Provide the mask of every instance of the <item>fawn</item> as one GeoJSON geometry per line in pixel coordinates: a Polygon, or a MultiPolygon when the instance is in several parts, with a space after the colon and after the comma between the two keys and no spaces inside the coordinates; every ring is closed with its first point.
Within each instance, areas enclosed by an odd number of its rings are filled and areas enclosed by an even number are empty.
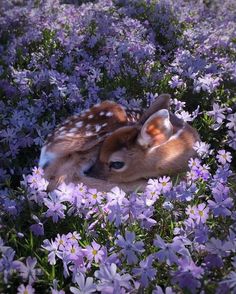
{"type": "Polygon", "coordinates": [[[164,175],[173,175],[186,170],[188,165],[188,160],[196,155],[193,145],[200,139],[196,130],[169,111],[170,95],[162,94],[157,99],[147,110],[142,113],[136,110],[132,111],[126,110],[121,106],[113,102],[105,101],[93,107],[80,116],[72,116],[56,129],[53,134],[49,136],[41,152],[39,165],[45,170],[45,176],[49,181],[49,191],[55,188],[62,182],[83,182],[90,187],[94,187],[103,191],[107,191],[117,185],[126,191],[131,191],[139,186],[143,189],[148,178],[164,175]]]}

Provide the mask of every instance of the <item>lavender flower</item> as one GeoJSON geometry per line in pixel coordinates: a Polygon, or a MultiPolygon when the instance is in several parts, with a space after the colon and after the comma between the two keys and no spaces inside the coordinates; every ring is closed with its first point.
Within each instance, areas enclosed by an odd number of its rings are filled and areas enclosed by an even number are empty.
{"type": "Polygon", "coordinates": [[[205,223],[208,218],[209,209],[206,205],[205,203],[202,203],[196,206],[190,207],[192,206],[188,206],[186,210],[186,214],[190,216],[189,217],[196,221],[197,224],[201,223],[205,223]]]}
{"type": "Polygon", "coordinates": [[[140,276],[140,280],[141,284],[143,287],[147,287],[150,281],[154,279],[157,271],[152,267],[153,259],[153,255],[149,255],[145,260],[143,260],[139,263],[140,267],[138,268],[134,268],[132,271],[135,275],[140,276]]]}
{"type": "Polygon", "coordinates": [[[222,124],[222,123],[225,118],[224,111],[225,113],[225,108],[221,108],[219,104],[218,103],[214,103],[213,105],[213,109],[212,111],[208,111],[207,113],[208,115],[213,117],[213,118],[216,123],[213,127],[214,127],[214,130],[220,129],[219,128],[222,124]]]}
{"type": "Polygon", "coordinates": [[[17,294],[33,294],[35,293],[35,289],[30,285],[23,286],[25,285],[21,284],[17,289],[18,293],[17,291],[17,294]]]}
{"type": "Polygon", "coordinates": [[[177,240],[176,240],[172,243],[165,243],[163,239],[159,236],[157,235],[155,241],[154,239],[154,244],[157,248],[161,248],[160,249],[156,254],[156,256],[161,262],[165,262],[164,261],[169,265],[171,265],[175,263],[178,263],[178,258],[177,253],[181,255],[187,255],[189,254],[187,249],[184,246],[181,241],[177,240]]]}
{"type": "Polygon", "coordinates": [[[117,245],[122,248],[123,248],[120,252],[122,253],[125,258],[127,258],[127,263],[130,264],[136,264],[138,261],[137,255],[138,255],[145,251],[144,250],[143,248],[144,244],[142,241],[139,241],[135,242],[135,233],[133,232],[126,231],[125,234],[125,238],[124,238],[120,235],[117,236],[116,245],[117,245]]]}
{"type": "Polygon", "coordinates": [[[51,241],[51,242],[47,239],[43,241],[43,243],[42,248],[43,248],[50,252],[48,256],[48,261],[51,265],[55,265],[56,263],[56,256],[59,256],[57,257],[62,258],[62,255],[60,251],[58,251],[58,243],[55,241],[51,241]]]}
{"type": "Polygon", "coordinates": [[[229,197],[225,198],[222,194],[218,193],[214,195],[214,201],[212,200],[208,200],[208,204],[214,215],[214,216],[218,217],[219,216],[230,216],[231,214],[230,208],[233,206],[233,202],[232,198],[229,197]]]}
{"type": "Polygon", "coordinates": [[[101,262],[103,260],[104,252],[101,246],[102,245],[100,245],[94,241],[91,243],[91,247],[90,245],[86,246],[86,254],[87,258],[91,261],[93,260],[97,263],[101,262]]]}
{"type": "Polygon", "coordinates": [[[196,290],[200,285],[199,279],[201,278],[204,272],[202,268],[195,265],[191,258],[187,257],[182,259],[178,261],[179,265],[179,269],[174,273],[173,281],[178,283],[181,288],[186,288],[193,293],[196,293],[196,290]]]}
{"type": "Polygon", "coordinates": [[[225,286],[225,285],[228,286],[229,290],[230,288],[233,293],[236,289],[236,272],[233,272],[233,271],[229,273],[221,283],[222,284],[225,286]]]}
{"type": "Polygon", "coordinates": [[[232,160],[232,157],[230,153],[225,151],[226,150],[218,150],[218,155],[215,157],[218,159],[219,163],[224,165],[228,162],[229,164],[232,160]]]}
{"type": "Polygon", "coordinates": [[[121,293],[122,289],[130,290],[131,289],[131,285],[130,283],[131,277],[129,274],[125,274],[121,275],[115,271],[117,271],[117,266],[113,263],[110,265],[101,265],[99,270],[95,272],[95,277],[100,280],[97,286],[97,290],[100,291],[105,294],[112,293],[121,293]]]}
{"type": "Polygon", "coordinates": [[[18,263],[19,262],[14,260],[15,255],[15,251],[11,248],[10,247],[4,248],[2,246],[3,252],[2,257],[0,260],[0,271],[3,275],[3,279],[4,283],[8,283],[8,280],[12,274],[13,274],[15,269],[17,268],[18,263]]]}
{"type": "Polygon", "coordinates": [[[36,281],[36,276],[41,274],[41,270],[35,267],[37,263],[37,258],[27,257],[26,262],[26,264],[20,261],[16,261],[15,263],[17,271],[21,274],[20,275],[23,279],[24,280],[29,282],[30,285],[36,281]]]}
{"type": "Polygon", "coordinates": [[[210,144],[204,143],[206,142],[201,142],[197,141],[194,145],[193,147],[195,151],[196,150],[199,156],[202,158],[208,157],[210,152],[210,144]]]}
{"type": "Polygon", "coordinates": [[[70,287],[70,291],[75,294],[87,294],[96,292],[96,286],[93,282],[93,278],[89,277],[86,280],[85,277],[83,274],[77,274],[74,279],[75,279],[75,281],[78,285],[79,288],[74,287],[70,287]]]}
{"type": "Polygon", "coordinates": [[[61,218],[65,218],[64,210],[66,209],[66,206],[62,204],[60,199],[54,194],[52,193],[49,197],[49,199],[44,199],[44,203],[48,208],[48,210],[46,212],[46,216],[48,217],[52,217],[53,222],[59,222],[57,221],[61,218]]]}

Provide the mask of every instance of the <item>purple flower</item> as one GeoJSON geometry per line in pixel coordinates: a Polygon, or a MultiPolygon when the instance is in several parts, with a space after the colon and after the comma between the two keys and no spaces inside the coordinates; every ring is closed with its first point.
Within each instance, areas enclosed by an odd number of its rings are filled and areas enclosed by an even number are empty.
{"type": "Polygon", "coordinates": [[[202,244],[206,244],[204,243],[208,241],[208,232],[209,234],[208,226],[205,225],[201,223],[197,226],[195,226],[194,230],[195,236],[194,241],[199,243],[202,244]]]}
{"type": "Polygon", "coordinates": [[[89,189],[88,192],[89,201],[91,205],[100,204],[103,198],[103,196],[101,192],[99,192],[95,189],[89,189]]]}
{"type": "Polygon", "coordinates": [[[234,247],[233,243],[230,241],[222,241],[219,239],[217,239],[213,237],[206,243],[206,250],[211,253],[219,256],[220,257],[224,257],[228,256],[233,249],[234,247]]]}
{"type": "Polygon", "coordinates": [[[180,76],[175,75],[175,77],[174,75],[168,83],[169,84],[171,88],[180,88],[185,85],[185,84],[181,78],[178,77],[180,76]]]}
{"type": "Polygon", "coordinates": [[[213,127],[215,129],[213,130],[218,130],[220,126],[221,126],[223,121],[225,118],[225,117],[224,113],[226,109],[225,108],[221,108],[219,104],[218,103],[214,103],[213,105],[213,109],[212,111],[208,111],[207,113],[208,115],[213,117],[213,118],[216,123],[213,127]]]}
{"type": "Polygon", "coordinates": [[[224,165],[228,162],[229,164],[232,160],[232,157],[230,153],[231,152],[227,152],[224,150],[219,150],[218,153],[219,154],[215,157],[217,158],[219,163],[223,165],[224,165]]]}
{"type": "Polygon", "coordinates": [[[166,261],[165,262],[169,265],[171,265],[174,263],[178,263],[178,258],[177,253],[184,256],[189,254],[187,249],[184,246],[180,240],[174,240],[173,243],[165,243],[163,239],[158,235],[157,235],[155,241],[154,239],[154,244],[157,248],[161,248],[160,249],[156,254],[157,259],[162,262],[166,261]]]}
{"type": "Polygon", "coordinates": [[[63,249],[63,257],[67,262],[76,260],[80,257],[82,256],[83,258],[83,254],[81,249],[78,243],[70,243],[68,242],[63,249]]]}
{"type": "Polygon", "coordinates": [[[16,268],[23,280],[28,281],[30,285],[36,281],[36,276],[41,274],[41,270],[35,267],[37,263],[37,258],[27,257],[26,262],[26,264],[20,261],[16,261],[16,268]]]}
{"type": "Polygon", "coordinates": [[[14,261],[15,253],[15,252],[12,248],[4,246],[2,246],[1,249],[3,252],[2,256],[0,260],[0,272],[3,273],[3,279],[5,283],[8,283],[8,280],[16,268],[17,267],[18,261],[14,261]]]}
{"type": "Polygon", "coordinates": [[[196,80],[194,82],[194,88],[195,92],[199,93],[201,90],[205,91],[209,93],[212,93],[220,84],[221,79],[217,77],[212,77],[211,74],[206,74],[204,77],[200,77],[196,80]]]}
{"type": "Polygon", "coordinates": [[[205,256],[204,261],[206,265],[207,268],[210,269],[215,269],[223,267],[224,264],[222,258],[219,256],[215,254],[207,254],[209,255],[205,256]]]}
{"type": "Polygon", "coordinates": [[[185,288],[195,294],[196,290],[201,284],[199,280],[202,276],[204,272],[204,270],[200,267],[196,266],[192,259],[188,257],[187,257],[180,259],[178,262],[179,266],[177,271],[173,273],[173,281],[174,283],[178,283],[181,288],[185,288]]]}
{"type": "Polygon", "coordinates": [[[51,265],[55,265],[56,263],[56,257],[57,255],[60,259],[62,256],[62,255],[60,251],[58,251],[58,243],[55,241],[51,241],[51,242],[47,239],[43,241],[43,243],[42,248],[43,248],[50,252],[48,256],[48,261],[51,265]]]}
{"type": "Polygon", "coordinates": [[[89,260],[92,261],[94,260],[96,263],[100,263],[103,260],[104,252],[100,244],[99,244],[94,241],[91,243],[91,247],[90,245],[86,246],[86,255],[89,260]]]}
{"type": "Polygon", "coordinates": [[[33,294],[35,293],[35,289],[30,285],[23,286],[25,285],[21,284],[17,289],[18,293],[17,291],[17,294],[33,294]]]}
{"type": "Polygon", "coordinates": [[[49,199],[44,199],[44,203],[48,208],[48,209],[45,214],[48,217],[52,217],[53,221],[54,222],[58,222],[59,218],[65,218],[64,210],[66,209],[66,206],[62,204],[60,199],[57,197],[55,193],[51,193],[49,196],[49,199]]]}
{"type": "Polygon", "coordinates": [[[60,184],[54,192],[58,197],[59,200],[60,198],[60,201],[65,201],[72,202],[73,196],[73,195],[75,192],[75,185],[71,183],[70,184],[66,184],[63,182],[64,183],[60,184]]]}
{"type": "Polygon", "coordinates": [[[109,206],[117,205],[117,204],[121,205],[125,196],[125,192],[124,192],[120,189],[117,187],[115,187],[111,189],[111,192],[108,192],[107,195],[107,202],[109,206]]]}
{"type": "Polygon", "coordinates": [[[133,232],[126,231],[125,234],[125,238],[122,237],[124,236],[119,235],[117,236],[116,245],[117,245],[122,248],[124,248],[120,251],[127,260],[128,265],[129,264],[136,264],[138,261],[137,255],[138,255],[145,251],[144,250],[143,248],[144,244],[142,241],[139,241],[135,242],[135,233],[133,232]]]}
{"type": "Polygon", "coordinates": [[[74,279],[76,284],[78,285],[78,289],[77,287],[70,287],[70,291],[75,294],[87,294],[96,292],[96,286],[93,282],[93,278],[89,277],[86,278],[86,280],[84,275],[80,273],[81,274],[77,274],[74,279]]]}
{"type": "Polygon", "coordinates": [[[193,147],[195,151],[196,150],[199,156],[202,158],[208,157],[210,153],[210,144],[208,144],[204,142],[197,141],[194,145],[193,147]]]}
{"type": "Polygon", "coordinates": [[[205,223],[208,218],[209,209],[206,205],[205,203],[202,203],[196,206],[190,207],[192,206],[188,206],[186,210],[186,214],[190,216],[189,217],[196,221],[197,224],[201,223],[205,223]]]}
{"type": "Polygon", "coordinates": [[[209,166],[205,164],[201,165],[201,162],[197,159],[190,159],[189,163],[189,167],[191,168],[190,172],[187,172],[187,175],[188,179],[193,181],[200,180],[207,181],[210,177],[209,166]]]}
{"type": "Polygon", "coordinates": [[[158,179],[161,186],[161,190],[163,194],[164,193],[169,192],[172,186],[172,182],[170,181],[170,177],[163,176],[165,177],[161,177],[158,179]]]}
{"type": "Polygon", "coordinates": [[[156,274],[157,271],[152,267],[153,259],[153,255],[149,255],[145,260],[143,260],[139,263],[140,267],[139,268],[135,268],[131,271],[137,276],[140,276],[140,280],[141,284],[143,287],[147,287],[150,281],[151,281],[155,278],[156,274]]]}
{"type": "Polygon", "coordinates": [[[219,216],[229,216],[231,215],[231,211],[228,209],[232,208],[233,204],[233,199],[229,197],[225,198],[223,194],[218,193],[214,195],[214,200],[216,201],[210,200],[208,200],[208,204],[214,215],[214,216],[218,217],[219,216]]]}
{"type": "Polygon", "coordinates": [[[51,291],[51,294],[64,294],[66,293],[62,290],[57,290],[58,286],[58,282],[55,278],[53,281],[53,287],[50,287],[51,291]]]}
{"type": "Polygon", "coordinates": [[[220,281],[221,284],[226,285],[227,285],[227,287],[233,292],[231,293],[235,293],[236,289],[236,272],[231,271],[224,279],[221,283],[220,281]]]}
{"type": "Polygon", "coordinates": [[[236,113],[232,114],[231,114],[227,116],[227,120],[229,121],[226,125],[228,129],[234,129],[232,130],[236,132],[236,113]]]}
{"type": "Polygon", "coordinates": [[[228,145],[235,150],[236,150],[236,132],[228,131],[228,145]]]}
{"type": "Polygon", "coordinates": [[[131,289],[131,285],[130,283],[131,277],[129,274],[125,274],[121,275],[117,272],[117,266],[113,263],[110,265],[101,265],[99,270],[95,271],[95,277],[100,280],[97,286],[97,290],[100,291],[105,294],[117,293],[121,293],[122,289],[130,290],[131,289]]]}
{"type": "Polygon", "coordinates": [[[151,208],[147,209],[145,209],[142,213],[141,212],[137,218],[140,222],[141,226],[142,227],[146,229],[150,229],[151,227],[156,225],[157,221],[150,217],[154,216],[153,215],[153,209],[151,208]]]}
{"type": "Polygon", "coordinates": [[[44,227],[42,223],[41,222],[37,224],[32,224],[30,227],[30,229],[33,233],[35,236],[43,236],[44,234],[44,227]]]}
{"type": "Polygon", "coordinates": [[[38,217],[34,215],[32,217],[37,223],[30,226],[30,230],[32,231],[35,236],[43,236],[44,234],[44,227],[43,223],[41,223],[38,217]]]}
{"type": "Polygon", "coordinates": [[[119,203],[115,204],[113,204],[113,205],[109,207],[108,215],[108,219],[110,222],[114,222],[115,226],[118,227],[121,225],[122,221],[122,209],[119,203]]]}

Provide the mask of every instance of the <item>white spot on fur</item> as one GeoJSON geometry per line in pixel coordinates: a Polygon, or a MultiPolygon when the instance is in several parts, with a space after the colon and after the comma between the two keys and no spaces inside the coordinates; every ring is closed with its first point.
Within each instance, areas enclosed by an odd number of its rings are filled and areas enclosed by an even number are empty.
{"type": "Polygon", "coordinates": [[[110,117],[114,115],[113,114],[112,112],[107,112],[106,115],[106,117],[110,117]]]}
{"type": "Polygon", "coordinates": [[[83,122],[81,121],[78,122],[74,125],[78,128],[82,127],[83,126],[83,122]]]}
{"type": "Polygon", "coordinates": [[[100,125],[95,125],[95,131],[98,132],[101,130],[102,126],[100,125]]]}
{"type": "Polygon", "coordinates": [[[105,112],[103,111],[99,113],[100,116],[104,116],[105,114],[105,112]]]}
{"type": "Polygon", "coordinates": [[[87,117],[90,119],[91,119],[95,116],[92,114],[87,117]]]}
{"type": "Polygon", "coordinates": [[[92,132],[86,132],[85,135],[87,137],[94,136],[94,133],[92,132]]]}
{"type": "Polygon", "coordinates": [[[77,128],[73,128],[71,129],[70,129],[69,133],[74,133],[78,131],[78,129],[77,128]]]}
{"type": "Polygon", "coordinates": [[[107,125],[107,123],[105,123],[101,125],[103,126],[101,127],[106,127],[107,125]]]}

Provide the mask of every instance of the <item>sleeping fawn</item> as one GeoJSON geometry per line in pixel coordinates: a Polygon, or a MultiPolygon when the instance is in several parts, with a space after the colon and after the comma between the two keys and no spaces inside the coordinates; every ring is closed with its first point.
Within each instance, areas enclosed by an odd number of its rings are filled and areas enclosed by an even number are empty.
{"type": "Polygon", "coordinates": [[[80,116],[72,116],[59,126],[48,138],[42,149],[39,164],[45,170],[45,176],[49,181],[49,190],[56,188],[61,182],[82,182],[90,187],[94,187],[102,191],[107,191],[117,185],[125,191],[131,191],[138,187],[144,188],[146,179],[163,175],[173,175],[186,170],[188,165],[188,160],[196,155],[193,146],[199,139],[197,131],[188,124],[177,117],[169,111],[170,98],[169,94],[162,94],[157,99],[147,110],[142,113],[136,109],[130,111],[113,102],[105,101],[99,105],[95,105],[80,116]]]}

